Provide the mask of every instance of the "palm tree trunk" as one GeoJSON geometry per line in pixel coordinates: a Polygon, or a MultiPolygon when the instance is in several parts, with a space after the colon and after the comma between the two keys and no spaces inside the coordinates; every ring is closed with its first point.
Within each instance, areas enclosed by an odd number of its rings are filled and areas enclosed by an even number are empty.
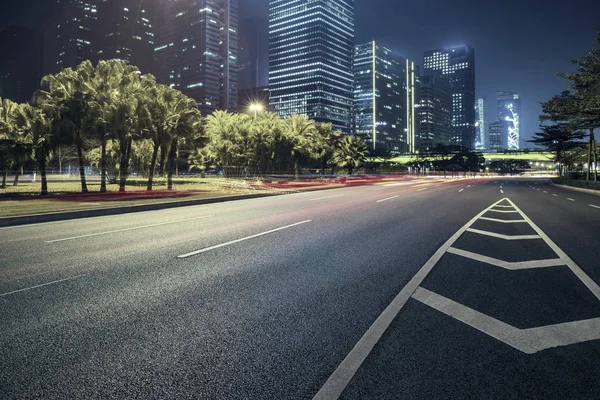
{"type": "Polygon", "coordinates": [[[587,161],[588,167],[586,175],[586,180],[589,181],[590,179],[591,170],[592,166],[591,167],[592,161],[592,149],[594,137],[593,129],[591,127],[590,129],[589,139],[588,150],[588,159],[587,161]]]}
{"type": "Polygon", "coordinates": [[[295,180],[298,180],[299,178],[299,165],[298,160],[294,160],[294,164],[295,180]]]}
{"type": "Polygon", "coordinates": [[[159,148],[159,144],[155,142],[149,170],[147,187],[147,191],[152,191],[153,189],[153,182],[154,172],[156,165],[158,154],[159,148]]]}
{"type": "Polygon", "coordinates": [[[107,191],[106,184],[106,147],[107,143],[106,138],[105,136],[102,137],[101,146],[101,181],[100,192],[104,192],[103,193],[107,191]]]}
{"type": "Polygon", "coordinates": [[[17,167],[16,169],[15,178],[14,176],[13,186],[17,186],[18,184],[19,179],[21,171],[21,168],[17,167]]]}
{"type": "Polygon", "coordinates": [[[128,172],[128,166],[129,168],[128,161],[129,161],[128,157],[130,152],[131,140],[126,139],[120,141],[120,152],[121,158],[120,158],[119,181],[119,192],[125,192],[126,188],[126,183],[128,172]]]}
{"type": "Polygon", "coordinates": [[[76,145],[78,158],[79,168],[80,177],[82,190],[82,193],[88,193],[88,190],[86,180],[85,172],[84,159],[82,146],[80,142],[80,140],[76,140],[76,145]]]}
{"type": "Polygon", "coordinates": [[[2,183],[0,187],[4,189],[5,187],[6,189],[6,185],[8,174],[8,168],[5,166],[3,169],[2,179],[2,183]]]}
{"type": "Polygon", "coordinates": [[[598,180],[597,161],[597,144],[595,140],[595,137],[593,137],[593,155],[594,175],[594,181],[597,182],[598,180]]]}
{"type": "Polygon", "coordinates": [[[166,168],[167,148],[167,147],[166,143],[162,143],[160,146],[160,151],[159,172],[161,176],[164,176],[166,168]]]}
{"type": "Polygon", "coordinates": [[[44,196],[48,195],[47,177],[46,166],[46,149],[44,144],[38,151],[38,162],[40,170],[41,182],[41,191],[40,196],[44,196]]]}
{"type": "Polygon", "coordinates": [[[169,152],[169,155],[167,163],[168,163],[168,171],[167,188],[168,190],[172,190],[173,186],[173,182],[172,181],[175,164],[175,160],[177,153],[177,138],[174,138],[172,141],[169,152]]]}

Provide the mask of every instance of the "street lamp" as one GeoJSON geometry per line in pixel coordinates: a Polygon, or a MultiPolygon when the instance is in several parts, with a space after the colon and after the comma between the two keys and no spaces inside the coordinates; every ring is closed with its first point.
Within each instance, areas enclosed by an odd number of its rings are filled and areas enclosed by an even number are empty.
{"type": "Polygon", "coordinates": [[[262,104],[258,103],[253,103],[249,105],[249,110],[254,113],[254,119],[258,119],[257,118],[258,113],[263,111],[264,108],[262,104]]]}

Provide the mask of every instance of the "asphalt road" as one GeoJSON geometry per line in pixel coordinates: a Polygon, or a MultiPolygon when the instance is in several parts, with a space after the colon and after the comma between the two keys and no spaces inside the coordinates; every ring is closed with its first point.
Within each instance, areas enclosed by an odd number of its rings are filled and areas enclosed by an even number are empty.
{"type": "Polygon", "coordinates": [[[248,399],[422,399],[427,398],[462,399],[598,399],[600,390],[600,197],[552,187],[542,180],[434,180],[341,189],[141,213],[5,228],[0,228],[0,399],[163,399],[167,398],[248,399]]]}

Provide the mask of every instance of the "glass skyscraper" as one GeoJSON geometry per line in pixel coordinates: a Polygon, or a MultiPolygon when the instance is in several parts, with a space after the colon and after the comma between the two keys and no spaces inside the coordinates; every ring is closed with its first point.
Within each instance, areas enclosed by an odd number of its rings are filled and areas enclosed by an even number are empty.
{"type": "Polygon", "coordinates": [[[485,114],[486,110],[486,98],[478,98],[476,104],[476,116],[477,120],[475,125],[476,129],[476,133],[475,150],[483,150],[487,149],[486,124],[485,114]]]}
{"type": "Polygon", "coordinates": [[[424,59],[424,73],[428,75],[435,71],[440,71],[450,82],[452,88],[453,106],[452,124],[453,130],[452,142],[472,149],[475,145],[475,125],[476,121],[475,106],[476,101],[475,90],[475,53],[473,48],[467,44],[454,47],[425,52],[424,59]]]}
{"type": "Polygon", "coordinates": [[[412,62],[395,54],[390,50],[374,42],[356,46],[354,54],[354,86],[353,133],[365,139],[373,149],[379,148],[395,152],[415,152],[419,125],[416,109],[419,99],[418,89],[419,81],[418,67],[412,62]]]}
{"type": "Polygon", "coordinates": [[[441,73],[437,72],[432,75],[423,75],[420,79],[420,105],[419,109],[420,119],[420,128],[418,145],[420,149],[427,151],[438,144],[442,144],[446,145],[451,144],[452,134],[452,92],[449,82],[441,76],[441,73]]]}
{"type": "Polygon", "coordinates": [[[335,128],[345,133],[350,133],[353,77],[352,72],[352,59],[354,44],[354,0],[269,0],[269,80],[270,106],[273,111],[284,117],[296,114],[305,114],[318,121],[331,122],[335,128]]]}
{"type": "Polygon", "coordinates": [[[155,49],[155,70],[158,82],[169,85],[181,91],[198,102],[199,108],[204,116],[216,110],[221,109],[236,111],[238,96],[237,76],[238,70],[238,0],[166,0],[161,26],[155,49]]]}
{"type": "Polygon", "coordinates": [[[520,147],[520,138],[521,100],[519,94],[510,92],[497,91],[498,113],[498,121],[506,124],[507,137],[507,141],[506,145],[508,150],[518,150],[520,147]]]}

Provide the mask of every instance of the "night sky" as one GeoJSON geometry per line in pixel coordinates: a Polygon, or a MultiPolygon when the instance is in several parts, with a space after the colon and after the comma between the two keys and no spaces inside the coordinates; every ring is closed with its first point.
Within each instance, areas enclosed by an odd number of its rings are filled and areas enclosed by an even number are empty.
{"type": "MultiPolygon", "coordinates": [[[[527,138],[537,129],[540,107],[538,103],[565,89],[566,82],[555,75],[559,71],[569,71],[572,67],[568,60],[584,55],[590,48],[595,35],[595,28],[600,25],[600,0],[515,0],[493,1],[469,0],[437,0],[415,1],[393,0],[356,0],[356,39],[358,43],[376,40],[422,66],[423,51],[464,43],[472,44],[476,52],[477,97],[484,96],[488,98],[489,121],[495,114],[495,90],[515,91],[521,94],[523,105],[522,135],[527,138]]],[[[29,27],[43,27],[53,0],[21,0],[4,2],[0,19],[0,30],[11,24],[23,25],[29,27]]],[[[242,15],[268,15],[268,0],[240,0],[242,4],[242,15]]]]}

